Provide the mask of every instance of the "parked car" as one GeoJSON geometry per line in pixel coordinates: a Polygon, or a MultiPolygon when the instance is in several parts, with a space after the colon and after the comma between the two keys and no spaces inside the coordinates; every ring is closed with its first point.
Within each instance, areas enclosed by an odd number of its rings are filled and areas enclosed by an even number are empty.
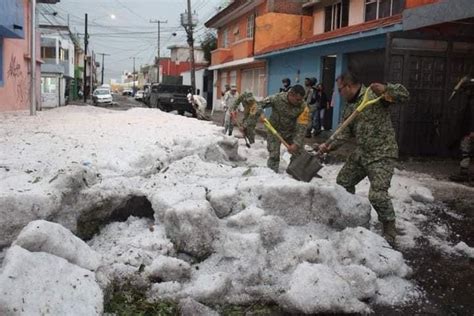
{"type": "Polygon", "coordinates": [[[134,98],[136,99],[134,100],[142,101],[144,97],[144,91],[142,90],[138,90],[135,94],[134,98]]]}
{"type": "Polygon", "coordinates": [[[112,104],[113,100],[113,98],[109,89],[103,88],[97,88],[93,93],[92,100],[93,98],[93,104],[97,106],[98,105],[112,104]]]}
{"type": "Polygon", "coordinates": [[[158,83],[160,84],[153,84],[151,87],[150,100],[150,107],[158,108],[164,111],[168,112],[176,110],[181,116],[186,112],[190,113],[194,116],[196,116],[196,111],[190,103],[187,98],[187,94],[192,91],[192,87],[185,85],[173,85],[158,83]]]}
{"type": "Polygon", "coordinates": [[[127,96],[131,96],[133,92],[132,91],[131,89],[125,89],[122,91],[122,95],[127,96]]]}

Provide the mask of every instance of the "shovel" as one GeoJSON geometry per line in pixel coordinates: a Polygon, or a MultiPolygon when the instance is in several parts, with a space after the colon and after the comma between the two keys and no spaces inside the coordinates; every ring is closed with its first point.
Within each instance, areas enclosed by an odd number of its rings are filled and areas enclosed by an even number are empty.
{"type": "MultiPolygon", "coordinates": [[[[316,176],[318,171],[322,168],[321,164],[318,157],[307,152],[306,150],[302,149],[300,155],[292,159],[286,170],[288,174],[289,174],[297,180],[301,181],[310,182],[312,178],[316,176]]],[[[289,145],[283,138],[275,129],[267,119],[262,116],[263,121],[264,125],[273,135],[277,137],[284,146],[288,149],[289,145]]]]}
{"type": "MultiPolygon", "coordinates": [[[[247,148],[251,148],[250,142],[246,134],[244,133],[246,132],[242,132],[242,134],[246,144],[245,144],[247,148]]],[[[239,121],[236,118],[233,123],[235,126],[236,124],[240,131],[242,131],[243,130],[241,125],[239,121]]]]}

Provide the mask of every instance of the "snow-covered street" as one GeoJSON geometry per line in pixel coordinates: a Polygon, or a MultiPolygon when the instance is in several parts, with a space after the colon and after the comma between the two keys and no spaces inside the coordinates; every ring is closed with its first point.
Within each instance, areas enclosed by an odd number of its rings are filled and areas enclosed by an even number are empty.
{"type": "Polygon", "coordinates": [[[112,288],[127,285],[143,291],[150,302],[170,301],[210,308],[218,304],[248,305],[257,302],[278,305],[283,311],[310,314],[325,312],[370,313],[377,306],[397,307],[426,299],[426,290],[411,279],[413,268],[404,258],[403,252],[416,249],[419,237],[427,238],[430,245],[445,255],[474,258],[474,249],[461,242],[451,242],[449,228],[433,222],[428,236],[421,228],[431,220],[426,214],[437,203],[429,187],[437,181],[427,175],[397,170],[390,190],[398,220],[397,226],[403,233],[397,240],[399,250],[393,250],[380,235],[380,226],[367,198],[369,184],[367,179],[357,185],[357,195],[352,195],[334,183],[341,165],[327,165],[320,172],[321,177],[309,183],[297,182],[284,172],[290,156],[284,151],[279,175],[266,168],[267,149],[264,140],[260,139],[250,148],[246,148],[243,140],[223,135],[221,128],[207,122],[150,109],[138,108],[120,112],[88,106],[68,106],[38,113],[34,118],[22,112],[0,113],[0,315],[15,315],[98,315],[102,314],[112,288]]]}

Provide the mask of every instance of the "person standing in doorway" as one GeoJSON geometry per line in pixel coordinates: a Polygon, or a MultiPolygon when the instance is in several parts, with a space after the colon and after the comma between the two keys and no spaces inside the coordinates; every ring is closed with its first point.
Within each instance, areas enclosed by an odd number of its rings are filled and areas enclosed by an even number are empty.
{"type": "Polygon", "coordinates": [[[282,87],[280,88],[280,92],[288,92],[290,90],[291,86],[291,80],[288,78],[284,78],[282,81],[282,87]]]}

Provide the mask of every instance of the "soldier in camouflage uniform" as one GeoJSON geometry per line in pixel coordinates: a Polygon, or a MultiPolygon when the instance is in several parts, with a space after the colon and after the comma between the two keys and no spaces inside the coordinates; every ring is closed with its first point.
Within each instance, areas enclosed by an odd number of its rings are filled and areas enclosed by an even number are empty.
{"type": "Polygon", "coordinates": [[[242,104],[244,109],[244,115],[240,129],[242,134],[246,136],[252,145],[255,141],[255,132],[256,124],[258,119],[257,114],[257,103],[252,93],[250,92],[243,92],[234,102],[231,108],[233,111],[237,111],[239,104],[242,104]]]}
{"type": "MultiPolygon", "coordinates": [[[[292,154],[292,158],[297,156],[304,144],[303,142],[309,118],[309,110],[306,104],[303,100],[305,93],[304,88],[300,85],[296,85],[291,87],[288,92],[283,92],[267,97],[262,101],[257,103],[257,108],[256,115],[251,117],[259,118],[265,108],[272,107],[272,112],[268,120],[273,126],[288,143],[291,147],[287,150],[292,154]]],[[[277,137],[268,132],[267,141],[267,148],[269,152],[269,157],[267,162],[267,166],[278,173],[280,157],[280,149],[281,143],[277,137]]]]}
{"type": "MultiPolygon", "coordinates": [[[[355,137],[357,146],[355,150],[350,156],[337,176],[337,183],[345,188],[350,193],[355,193],[355,185],[368,176],[370,182],[369,199],[383,225],[383,236],[390,244],[394,245],[397,234],[395,224],[395,213],[388,192],[394,171],[395,162],[398,157],[398,147],[391,121],[389,104],[396,102],[404,102],[408,99],[409,94],[405,87],[400,84],[385,84],[373,83],[370,87],[370,99],[375,98],[383,94],[381,101],[369,106],[363,111],[356,118],[336,139],[334,143],[330,145],[323,144],[318,148],[323,152],[335,149],[351,137],[355,137]]],[[[341,97],[348,102],[344,112],[344,118],[348,117],[360,104],[367,88],[362,84],[351,74],[347,73],[337,78],[337,86],[341,97]]]]}

